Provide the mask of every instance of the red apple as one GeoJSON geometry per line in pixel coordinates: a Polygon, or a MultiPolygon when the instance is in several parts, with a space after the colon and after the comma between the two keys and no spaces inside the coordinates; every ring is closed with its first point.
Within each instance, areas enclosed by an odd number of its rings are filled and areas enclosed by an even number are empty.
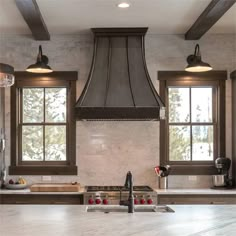
{"type": "Polygon", "coordinates": [[[11,178],[9,181],[9,184],[14,184],[14,182],[11,178]]]}

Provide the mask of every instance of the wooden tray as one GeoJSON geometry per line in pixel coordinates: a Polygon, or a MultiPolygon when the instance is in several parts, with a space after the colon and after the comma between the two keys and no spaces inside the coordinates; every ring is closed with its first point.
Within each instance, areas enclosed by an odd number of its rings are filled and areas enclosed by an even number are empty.
{"type": "Polygon", "coordinates": [[[80,185],[79,183],[75,184],[67,183],[38,183],[40,184],[35,184],[31,185],[30,190],[32,192],[78,192],[80,189],[80,185]]]}

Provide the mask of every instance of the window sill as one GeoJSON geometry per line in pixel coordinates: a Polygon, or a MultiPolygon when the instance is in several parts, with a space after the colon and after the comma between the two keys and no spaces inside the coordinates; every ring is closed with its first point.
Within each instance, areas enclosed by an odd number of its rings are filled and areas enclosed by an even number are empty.
{"type": "Polygon", "coordinates": [[[174,165],[168,164],[171,166],[171,170],[170,174],[173,175],[213,175],[217,173],[215,166],[211,165],[196,165],[192,166],[180,165],[174,165]]]}
{"type": "Polygon", "coordinates": [[[9,166],[9,175],[77,175],[77,166],[9,166]]]}

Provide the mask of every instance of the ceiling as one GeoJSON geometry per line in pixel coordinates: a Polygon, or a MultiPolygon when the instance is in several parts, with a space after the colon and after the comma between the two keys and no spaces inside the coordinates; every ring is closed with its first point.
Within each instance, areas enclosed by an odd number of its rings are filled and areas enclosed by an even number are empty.
{"type": "MultiPolygon", "coordinates": [[[[85,32],[94,27],[149,27],[149,33],[164,34],[185,34],[199,16],[212,0],[129,0],[131,7],[127,9],[121,9],[115,6],[120,0],[37,0],[37,2],[50,34],[76,34],[85,32]]],[[[31,34],[29,29],[17,8],[14,0],[0,0],[0,34],[8,34],[12,35],[25,34],[31,34]]],[[[213,33],[228,34],[232,33],[236,34],[236,3],[207,33],[213,33]]]]}

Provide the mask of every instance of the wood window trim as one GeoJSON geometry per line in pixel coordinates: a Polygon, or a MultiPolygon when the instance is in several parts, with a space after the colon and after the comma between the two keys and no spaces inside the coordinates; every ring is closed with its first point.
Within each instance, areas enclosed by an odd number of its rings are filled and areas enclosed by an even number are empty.
{"type": "Polygon", "coordinates": [[[11,109],[10,107],[11,113],[11,164],[9,167],[9,174],[12,175],[77,175],[76,156],[76,123],[75,114],[76,92],[76,81],[79,74],[75,71],[58,71],[47,74],[36,74],[25,72],[15,72],[15,84],[11,88],[11,109]],[[68,130],[69,130],[67,139],[68,143],[68,155],[66,164],[51,163],[47,166],[43,165],[37,165],[29,164],[25,165],[18,162],[18,131],[17,133],[18,125],[18,116],[19,112],[18,108],[19,100],[19,88],[29,86],[27,87],[39,86],[43,87],[52,86],[66,86],[68,89],[68,116],[69,124],[68,130]]]}
{"type": "MultiPolygon", "coordinates": [[[[218,93],[217,94],[217,103],[218,107],[217,116],[217,156],[225,156],[225,81],[227,78],[227,71],[214,71],[199,73],[194,73],[182,71],[158,71],[158,79],[160,82],[160,96],[166,105],[167,102],[167,89],[168,83],[171,84],[177,83],[181,81],[187,85],[189,83],[197,85],[203,85],[208,82],[212,83],[216,83],[218,93]]],[[[167,124],[166,120],[160,120],[160,165],[171,165],[172,169],[171,174],[174,175],[210,175],[216,173],[216,169],[214,166],[214,162],[206,162],[198,161],[193,164],[189,164],[185,162],[172,162],[168,161],[167,154],[168,147],[167,146],[167,137],[166,128],[167,124]]]]}

